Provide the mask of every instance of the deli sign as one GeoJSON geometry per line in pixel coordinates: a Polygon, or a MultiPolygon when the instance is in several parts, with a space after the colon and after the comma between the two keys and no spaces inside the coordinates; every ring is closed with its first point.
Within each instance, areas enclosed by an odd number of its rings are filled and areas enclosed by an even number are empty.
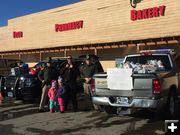
{"type": "Polygon", "coordinates": [[[22,38],[23,36],[23,32],[21,31],[16,32],[18,31],[14,31],[13,34],[13,38],[22,38]]]}
{"type": "Polygon", "coordinates": [[[166,7],[165,5],[161,5],[163,6],[149,8],[140,10],[134,10],[134,9],[130,11],[131,19],[133,21],[139,20],[148,19],[156,17],[164,16],[165,15],[165,11],[166,7]]]}

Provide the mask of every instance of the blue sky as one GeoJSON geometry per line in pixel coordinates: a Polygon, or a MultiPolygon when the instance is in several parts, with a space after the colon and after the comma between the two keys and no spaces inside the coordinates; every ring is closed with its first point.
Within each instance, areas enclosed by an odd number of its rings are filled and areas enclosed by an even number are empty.
{"type": "Polygon", "coordinates": [[[7,25],[7,20],[13,18],[20,16],[21,16],[37,12],[49,9],[58,7],[72,3],[74,3],[79,1],[81,0],[0,0],[0,26],[1,26],[7,25]]]}

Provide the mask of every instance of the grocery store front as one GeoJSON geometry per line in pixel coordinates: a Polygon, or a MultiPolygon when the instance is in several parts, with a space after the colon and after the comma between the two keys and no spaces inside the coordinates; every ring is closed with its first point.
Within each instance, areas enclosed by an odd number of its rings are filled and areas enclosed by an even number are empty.
{"type": "Polygon", "coordinates": [[[143,49],[172,48],[176,51],[180,52],[179,46],[180,44],[180,27],[179,23],[180,19],[180,9],[180,1],[155,0],[144,1],[140,0],[132,5],[133,1],[129,0],[126,1],[122,0],[114,0],[113,2],[110,0],[103,1],[99,0],[86,0],[77,3],[28,15],[15,18],[8,20],[8,25],[0,28],[1,37],[0,40],[0,54],[1,58],[12,58],[21,59],[29,63],[35,63],[43,60],[49,57],[63,57],[68,55],[66,54],[71,54],[74,58],[84,54],[95,54],[99,56],[104,68],[106,69],[114,66],[114,59],[126,56],[124,55],[135,53],[143,49]]]}

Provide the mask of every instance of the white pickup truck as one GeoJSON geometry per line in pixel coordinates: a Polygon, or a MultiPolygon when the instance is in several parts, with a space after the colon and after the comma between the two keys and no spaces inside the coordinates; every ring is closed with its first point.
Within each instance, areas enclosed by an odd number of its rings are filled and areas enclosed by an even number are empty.
{"type": "Polygon", "coordinates": [[[175,115],[176,109],[176,102],[178,101],[180,93],[180,57],[167,48],[162,50],[152,50],[144,51],[140,53],[126,56],[123,62],[123,67],[119,68],[107,69],[107,73],[100,73],[94,75],[94,80],[92,86],[92,101],[96,106],[105,108],[105,111],[109,113],[119,113],[124,112],[127,114],[131,113],[131,110],[136,109],[142,108],[146,108],[158,110],[164,108],[168,109],[165,111],[171,116],[175,115]]]}

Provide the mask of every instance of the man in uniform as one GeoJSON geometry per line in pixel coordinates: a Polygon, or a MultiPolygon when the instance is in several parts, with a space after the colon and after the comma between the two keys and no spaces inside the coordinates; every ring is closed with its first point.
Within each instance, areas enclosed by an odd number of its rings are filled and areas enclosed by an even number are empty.
{"type": "Polygon", "coordinates": [[[47,101],[47,97],[48,91],[51,86],[52,79],[53,80],[57,80],[58,76],[58,72],[57,71],[52,65],[52,61],[50,59],[47,63],[47,67],[46,67],[38,73],[38,77],[42,83],[43,89],[42,87],[42,92],[41,99],[38,112],[45,112],[44,107],[46,105],[47,101]]]}
{"type": "Polygon", "coordinates": [[[92,108],[92,105],[90,97],[90,92],[91,84],[93,77],[93,75],[97,73],[98,71],[98,67],[94,64],[93,64],[91,59],[90,56],[91,55],[86,55],[85,62],[80,69],[81,78],[83,79],[84,85],[83,83],[84,89],[86,104],[85,110],[90,110],[88,109],[92,108]]]}

